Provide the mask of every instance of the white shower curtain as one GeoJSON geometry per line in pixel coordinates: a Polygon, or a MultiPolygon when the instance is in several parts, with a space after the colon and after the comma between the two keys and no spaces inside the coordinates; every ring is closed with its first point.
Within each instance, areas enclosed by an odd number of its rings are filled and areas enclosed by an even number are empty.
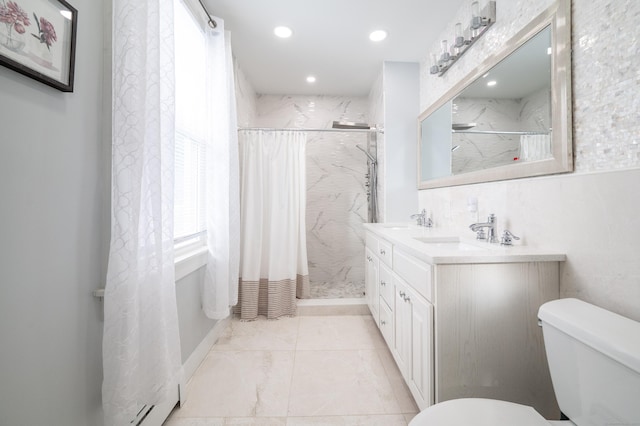
{"type": "Polygon", "coordinates": [[[163,401],[177,389],[181,366],[174,272],[173,210],[174,166],[174,79],[173,0],[114,0],[113,53],[113,123],[111,240],[104,302],[103,377],[102,396],[106,426],[129,424],[143,404],[155,405],[163,401]]]}
{"type": "Polygon", "coordinates": [[[240,132],[241,184],[241,245],[239,310],[242,320],[254,319],[259,315],[266,315],[269,319],[285,315],[296,315],[296,297],[305,298],[309,295],[305,216],[306,192],[305,159],[306,133],[293,131],[257,131],[240,132]]]}
{"type": "Polygon", "coordinates": [[[216,17],[217,29],[205,28],[207,56],[206,61],[207,77],[207,116],[211,118],[206,153],[207,177],[207,196],[206,205],[208,258],[202,292],[203,310],[208,317],[214,319],[225,319],[230,313],[230,307],[236,305],[238,300],[239,257],[240,253],[239,162],[236,105],[233,66],[229,33],[224,31],[224,21],[216,17]]]}

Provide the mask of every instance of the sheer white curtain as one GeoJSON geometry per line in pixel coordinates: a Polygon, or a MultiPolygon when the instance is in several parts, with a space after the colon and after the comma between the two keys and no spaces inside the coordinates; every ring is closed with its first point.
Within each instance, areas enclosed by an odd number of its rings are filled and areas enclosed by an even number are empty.
{"type": "Polygon", "coordinates": [[[134,418],[141,404],[156,405],[176,390],[181,366],[174,273],[173,230],[174,116],[173,0],[114,0],[113,51],[112,231],[104,306],[103,368],[104,374],[102,394],[106,425],[125,425],[134,418]]]}
{"type": "Polygon", "coordinates": [[[293,131],[241,131],[240,146],[241,171],[241,267],[239,311],[242,319],[254,319],[259,315],[266,315],[269,319],[285,315],[296,315],[296,296],[300,298],[308,297],[309,291],[305,219],[306,197],[305,155],[306,145],[306,133],[293,131]]]}
{"type": "Polygon", "coordinates": [[[230,313],[230,307],[236,305],[238,297],[240,219],[239,194],[239,167],[236,104],[233,66],[229,33],[224,31],[224,21],[216,17],[217,29],[208,28],[205,32],[207,55],[207,116],[211,118],[210,134],[207,142],[207,204],[206,202],[208,259],[202,294],[204,312],[209,318],[216,319],[226,318],[230,313]]]}

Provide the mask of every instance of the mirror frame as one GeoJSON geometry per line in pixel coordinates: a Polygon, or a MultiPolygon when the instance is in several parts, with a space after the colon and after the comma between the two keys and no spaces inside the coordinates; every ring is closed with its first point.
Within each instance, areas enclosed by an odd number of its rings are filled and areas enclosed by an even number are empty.
{"type": "Polygon", "coordinates": [[[570,0],[557,0],[554,4],[535,18],[506,43],[503,49],[489,57],[422,113],[418,118],[417,171],[417,189],[427,189],[495,181],[562,173],[573,171],[572,112],[571,81],[571,7],[570,0]],[[552,51],[551,66],[551,98],[552,158],[536,161],[501,166],[422,181],[422,167],[421,163],[422,149],[422,133],[421,124],[423,120],[437,110],[443,105],[457,96],[467,87],[541,31],[547,27],[551,28],[552,51]]]}

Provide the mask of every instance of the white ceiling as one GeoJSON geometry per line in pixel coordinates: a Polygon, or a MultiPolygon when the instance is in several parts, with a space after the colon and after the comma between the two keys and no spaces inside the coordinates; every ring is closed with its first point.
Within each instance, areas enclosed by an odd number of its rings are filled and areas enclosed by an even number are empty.
{"type": "Polygon", "coordinates": [[[224,20],[226,30],[230,30],[233,52],[244,72],[258,94],[327,95],[364,96],[368,94],[385,60],[419,62],[429,56],[429,48],[440,33],[449,26],[453,36],[452,18],[464,0],[203,0],[210,13],[224,20]],[[279,39],[273,35],[273,28],[280,25],[290,26],[294,33],[290,39],[279,39]],[[367,36],[375,29],[385,29],[389,35],[385,41],[372,43],[367,36]],[[317,82],[311,85],[305,81],[308,75],[317,76],[317,82]]]}

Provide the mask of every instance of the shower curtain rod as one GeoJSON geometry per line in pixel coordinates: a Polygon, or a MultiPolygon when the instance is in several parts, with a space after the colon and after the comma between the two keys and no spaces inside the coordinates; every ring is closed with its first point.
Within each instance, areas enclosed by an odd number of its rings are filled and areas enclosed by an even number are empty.
{"type": "Polygon", "coordinates": [[[207,16],[208,20],[208,24],[211,28],[215,29],[217,27],[217,23],[213,18],[207,9],[202,0],[198,0],[202,8],[207,16]]]}
{"type": "Polygon", "coordinates": [[[354,132],[377,133],[384,133],[384,130],[380,129],[351,129],[321,128],[252,128],[249,127],[245,128],[238,128],[238,131],[250,131],[254,130],[261,131],[295,131],[318,132],[354,132]]]}

